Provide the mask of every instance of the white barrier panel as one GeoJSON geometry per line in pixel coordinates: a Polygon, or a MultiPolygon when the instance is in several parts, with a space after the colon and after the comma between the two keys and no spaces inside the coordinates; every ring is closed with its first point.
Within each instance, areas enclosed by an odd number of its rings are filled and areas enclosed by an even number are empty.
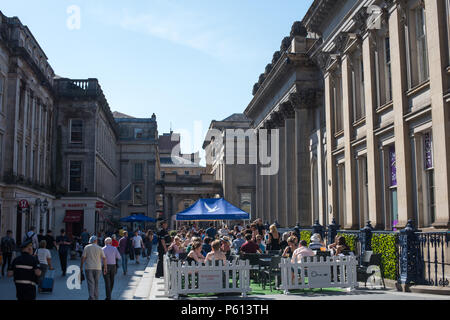
{"type": "Polygon", "coordinates": [[[280,264],[281,272],[281,288],[286,295],[292,289],[332,288],[334,287],[354,289],[357,285],[357,261],[355,256],[346,256],[326,257],[326,260],[322,257],[313,256],[315,257],[303,257],[301,261],[294,263],[289,259],[282,259],[280,264]]]}
{"type": "Polygon", "coordinates": [[[189,265],[187,263],[179,261],[171,261],[167,254],[164,258],[164,284],[166,296],[178,298],[180,294],[222,293],[241,293],[243,297],[247,297],[247,293],[251,291],[250,284],[250,265],[248,260],[238,260],[231,262],[227,262],[224,266],[222,261],[218,261],[218,266],[214,260],[206,265],[199,265],[194,262],[189,265]]]}

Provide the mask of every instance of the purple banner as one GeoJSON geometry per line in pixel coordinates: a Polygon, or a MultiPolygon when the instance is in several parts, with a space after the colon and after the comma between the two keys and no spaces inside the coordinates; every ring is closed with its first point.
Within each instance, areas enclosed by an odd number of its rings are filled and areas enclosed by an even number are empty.
{"type": "Polygon", "coordinates": [[[430,132],[429,132],[424,135],[424,145],[425,165],[425,169],[429,169],[433,167],[433,163],[432,146],[432,137],[430,132]]]}
{"type": "Polygon", "coordinates": [[[396,161],[395,146],[391,146],[389,149],[389,155],[390,173],[390,178],[391,176],[390,186],[397,186],[396,169],[396,161]]]}

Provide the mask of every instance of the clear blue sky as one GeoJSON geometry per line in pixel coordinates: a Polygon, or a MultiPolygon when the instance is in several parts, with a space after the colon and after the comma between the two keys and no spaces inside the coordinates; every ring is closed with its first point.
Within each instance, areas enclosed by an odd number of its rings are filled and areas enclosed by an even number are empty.
{"type": "Polygon", "coordinates": [[[187,0],[183,1],[165,0],[134,0],[130,1],[102,0],[89,1],[85,0],[15,0],[1,2],[0,9],[6,16],[18,16],[23,24],[27,25],[49,58],[49,62],[57,75],[75,79],[98,78],[112,111],[118,111],[136,117],[150,117],[154,112],[157,116],[159,133],[169,132],[171,122],[173,130],[181,132],[184,143],[183,152],[192,152],[201,145],[206,131],[212,120],[221,120],[234,113],[243,112],[251,100],[253,85],[272,58],[273,53],[279,49],[282,39],[289,34],[293,22],[302,19],[313,0],[187,0]],[[80,28],[71,30],[67,25],[68,20],[74,16],[74,11],[68,13],[68,8],[74,5],[80,9],[80,28]],[[196,122],[203,126],[196,133],[194,127],[196,122]],[[192,137],[185,137],[189,132],[192,137]]]}

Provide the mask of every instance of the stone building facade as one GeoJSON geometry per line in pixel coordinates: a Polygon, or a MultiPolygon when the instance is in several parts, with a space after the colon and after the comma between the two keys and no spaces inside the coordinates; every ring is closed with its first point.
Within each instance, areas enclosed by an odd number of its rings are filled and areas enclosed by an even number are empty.
{"type": "Polygon", "coordinates": [[[316,220],[327,225],[333,217],[344,229],[358,229],[370,220],[376,228],[390,230],[405,227],[408,219],[415,219],[419,228],[448,228],[450,219],[449,206],[449,174],[450,120],[449,113],[449,1],[416,1],[412,0],[370,1],[342,1],[314,1],[303,20],[294,24],[290,37],[284,38],[280,52],[275,53],[273,63],[269,64],[254,89],[255,97],[244,113],[254,121],[255,128],[280,129],[280,158],[285,158],[286,180],[280,187],[280,175],[269,177],[257,176],[257,212],[259,216],[291,226],[297,221],[306,227],[316,220]],[[278,178],[278,185],[271,189],[278,178]],[[280,213],[286,218],[280,219],[280,213]]]}
{"type": "Polygon", "coordinates": [[[117,207],[113,199],[119,192],[118,180],[119,176],[117,155],[118,129],[100,85],[97,79],[75,80],[58,77],[55,81],[55,89],[57,96],[56,129],[54,150],[55,156],[54,169],[56,180],[55,223],[55,229],[65,228],[68,234],[80,235],[84,227],[91,233],[100,230],[106,230],[117,207]]]}
{"type": "Polygon", "coordinates": [[[180,134],[171,132],[159,136],[159,141],[160,173],[156,189],[156,195],[158,207],[158,211],[162,212],[165,218],[170,221],[170,228],[176,228],[176,214],[188,208],[201,198],[208,198],[221,197],[223,193],[220,182],[215,180],[213,175],[207,172],[205,167],[200,164],[200,160],[199,153],[183,154],[181,151],[181,138],[180,134]]]}
{"type": "Polygon", "coordinates": [[[52,229],[56,235],[62,227],[71,235],[79,235],[84,227],[91,233],[113,229],[121,217],[134,213],[156,216],[155,184],[159,173],[158,138],[156,116],[149,119],[115,119],[97,79],[74,80],[55,76],[46,56],[28,28],[16,17],[6,17],[0,11],[0,234],[4,235],[7,230],[12,230],[18,244],[31,226],[45,231],[52,229]],[[133,201],[139,198],[135,187],[138,182],[141,188],[141,202],[133,201]],[[143,175],[136,181],[138,171],[143,175]],[[129,200],[123,200],[129,192],[129,200]]]}
{"type": "Polygon", "coordinates": [[[256,209],[255,184],[255,164],[251,164],[250,146],[251,140],[248,135],[253,133],[251,126],[251,121],[243,114],[234,114],[221,121],[212,121],[208,130],[217,130],[222,135],[219,137],[207,136],[203,144],[203,148],[206,152],[206,168],[207,172],[213,175],[215,180],[221,181],[224,199],[239,208],[249,213],[251,218],[256,209]],[[233,148],[233,157],[227,161],[227,140],[233,148]],[[238,136],[243,138],[240,142],[244,144],[239,146],[239,140],[238,136]],[[220,139],[221,144],[218,144],[216,139],[220,139]]]}
{"type": "Polygon", "coordinates": [[[119,130],[119,134],[117,148],[117,154],[119,170],[118,175],[119,194],[115,199],[119,204],[121,217],[125,217],[134,214],[144,214],[145,216],[156,217],[157,204],[156,203],[156,184],[159,174],[158,134],[156,116],[154,115],[150,118],[115,117],[119,130]]]}
{"type": "Polygon", "coordinates": [[[6,17],[0,11],[0,211],[0,234],[5,234],[6,230],[12,230],[18,241],[22,238],[29,227],[46,228],[52,224],[52,205],[54,200],[53,187],[54,181],[51,174],[51,150],[54,132],[55,108],[55,95],[53,87],[54,72],[48,62],[45,54],[28,28],[22,24],[17,17],[6,17]],[[19,202],[24,208],[19,208],[19,202]]]}

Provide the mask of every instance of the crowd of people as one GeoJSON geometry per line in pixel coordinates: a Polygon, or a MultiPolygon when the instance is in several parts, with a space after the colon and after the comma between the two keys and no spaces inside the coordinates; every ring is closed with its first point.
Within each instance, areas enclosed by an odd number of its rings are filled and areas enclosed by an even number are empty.
{"type": "Polygon", "coordinates": [[[152,230],[144,232],[139,229],[131,234],[123,229],[108,233],[89,234],[85,228],[79,236],[69,237],[63,228],[58,236],[54,237],[51,229],[44,235],[42,229],[37,235],[33,227],[26,233],[20,247],[22,254],[13,260],[17,248],[12,231],[8,230],[6,235],[1,239],[2,277],[8,270],[8,276],[14,277],[18,300],[36,298],[36,285],[41,292],[44,278],[49,270],[56,270],[51,260],[56,251],[59,259],[62,276],[66,276],[68,257],[74,258],[78,254],[80,258],[81,281],[87,280],[89,300],[97,300],[99,296],[98,291],[99,280],[102,274],[105,282],[106,300],[110,300],[116,274],[122,269],[123,275],[127,275],[129,261],[134,260],[136,264],[141,264],[141,258],[150,259],[154,240],[158,243],[158,261],[155,278],[164,277],[163,266],[164,255],[168,254],[171,258],[193,263],[207,263],[211,261],[229,261],[243,254],[274,253],[290,259],[294,262],[301,261],[302,257],[314,256],[319,252],[326,252],[332,255],[341,255],[350,250],[343,236],[336,236],[335,242],[326,246],[320,234],[313,234],[309,242],[300,239],[300,230],[295,228],[282,234],[278,231],[276,224],[264,225],[260,218],[247,225],[239,223],[230,228],[225,223],[219,227],[212,223],[204,229],[195,224],[185,225],[169,233],[167,220],[158,219],[156,236],[152,230]],[[28,273],[16,268],[24,265],[29,266],[28,273]]]}
{"type": "Polygon", "coordinates": [[[300,239],[300,231],[297,227],[292,231],[288,231],[281,234],[278,230],[276,224],[264,225],[260,218],[245,226],[241,222],[230,228],[225,224],[217,228],[213,222],[206,228],[200,228],[195,224],[181,226],[178,230],[172,231],[170,235],[167,230],[167,222],[164,221],[158,237],[160,239],[158,248],[159,256],[158,266],[156,274],[158,278],[163,276],[163,256],[167,253],[172,259],[183,260],[189,264],[193,262],[200,263],[206,263],[213,260],[218,261],[225,261],[230,260],[244,253],[251,254],[277,253],[284,258],[288,258],[295,262],[301,261],[302,257],[314,256],[319,252],[326,252],[330,255],[340,255],[349,250],[343,236],[336,236],[335,242],[327,246],[320,234],[312,234],[309,242],[300,239]]]}
{"type": "Polygon", "coordinates": [[[122,268],[123,275],[127,275],[129,261],[133,259],[137,265],[141,263],[141,257],[150,259],[153,245],[154,235],[152,229],[144,232],[139,229],[129,235],[127,231],[123,229],[108,233],[89,234],[85,228],[79,236],[68,236],[65,230],[61,228],[59,236],[54,237],[52,231],[48,230],[46,234],[42,230],[37,234],[32,226],[22,239],[20,246],[17,244],[12,231],[8,230],[5,236],[1,238],[0,253],[1,273],[4,278],[6,269],[8,277],[14,277],[18,300],[36,300],[36,286],[38,292],[43,292],[43,282],[48,271],[55,270],[52,260],[52,256],[57,255],[59,259],[62,277],[66,277],[68,258],[75,259],[78,254],[80,258],[80,281],[87,281],[89,296],[89,300],[98,300],[98,287],[100,276],[104,276],[106,295],[106,300],[111,300],[111,295],[114,285],[114,280],[119,268],[122,268]],[[26,271],[22,266],[27,266],[26,271]]]}

